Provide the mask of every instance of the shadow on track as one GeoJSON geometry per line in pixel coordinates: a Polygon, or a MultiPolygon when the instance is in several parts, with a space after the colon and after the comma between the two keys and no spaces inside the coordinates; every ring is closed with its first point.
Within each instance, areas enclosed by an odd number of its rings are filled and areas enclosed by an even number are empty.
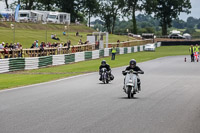
{"type": "Polygon", "coordinates": [[[120,97],[117,99],[141,99],[138,97],[129,98],[127,97],[120,97]]]}

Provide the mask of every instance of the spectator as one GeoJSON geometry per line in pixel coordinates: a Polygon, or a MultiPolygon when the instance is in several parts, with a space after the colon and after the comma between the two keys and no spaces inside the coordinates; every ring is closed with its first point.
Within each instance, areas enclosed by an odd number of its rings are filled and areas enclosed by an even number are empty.
{"type": "Polygon", "coordinates": [[[63,35],[66,35],[66,32],[64,30],[63,35]]]}
{"type": "Polygon", "coordinates": [[[5,58],[8,58],[8,52],[6,48],[3,48],[4,52],[5,58]]]}
{"type": "Polygon", "coordinates": [[[36,46],[36,41],[34,41],[34,42],[31,47],[31,48],[35,48],[36,46]]]}
{"type": "Polygon", "coordinates": [[[51,38],[55,40],[60,40],[57,36],[56,38],[56,33],[55,35],[53,34],[52,33],[51,38]]]}
{"type": "Polygon", "coordinates": [[[120,41],[118,39],[117,43],[117,47],[119,47],[120,41]]]}
{"type": "Polygon", "coordinates": [[[58,47],[58,43],[56,42],[55,41],[55,46],[53,47],[58,47]]]}
{"type": "Polygon", "coordinates": [[[13,49],[16,49],[16,43],[13,44],[13,49]]]}
{"type": "MultiPolygon", "coordinates": [[[[44,42],[41,42],[40,47],[40,52],[43,52],[44,50],[44,42]]],[[[43,56],[43,53],[42,54],[43,56]]]]}
{"type": "Polygon", "coordinates": [[[189,50],[191,57],[191,62],[194,62],[194,52],[195,50],[192,44],[190,48],[189,49],[189,50]]]}
{"type": "Polygon", "coordinates": [[[19,47],[19,43],[18,41],[15,47],[17,50],[19,47]]]}
{"type": "Polygon", "coordinates": [[[0,49],[4,49],[4,45],[5,43],[3,41],[1,45],[0,43],[0,49]]]}
{"type": "Polygon", "coordinates": [[[83,44],[89,44],[89,41],[87,41],[83,44]]]}
{"type": "Polygon", "coordinates": [[[14,44],[10,43],[9,47],[12,51],[13,47],[13,45],[14,44]]]}
{"type": "Polygon", "coordinates": [[[116,50],[115,46],[113,46],[111,50],[112,54],[112,56],[111,60],[115,60],[115,55],[117,51],[116,50]]]}
{"type": "Polygon", "coordinates": [[[54,34],[51,34],[51,39],[54,39],[55,38],[54,34]]]}
{"type": "Polygon", "coordinates": [[[59,47],[62,48],[63,46],[63,42],[59,44],[59,47]]]}
{"type": "Polygon", "coordinates": [[[36,42],[35,47],[38,48],[39,47],[38,40],[36,40],[36,42]]]}
{"type": "Polygon", "coordinates": [[[77,30],[76,35],[77,36],[79,36],[79,32],[77,30]]]}
{"type": "Polygon", "coordinates": [[[81,37],[83,36],[78,34],[80,33],[77,31],[75,35],[75,36],[79,36],[81,37]]]}
{"type": "Polygon", "coordinates": [[[69,40],[67,44],[67,49],[69,50],[70,49],[71,41],[69,40]]]}
{"type": "Polygon", "coordinates": [[[5,44],[4,48],[9,48],[9,46],[7,42],[6,45],[5,44]]]}
{"type": "Polygon", "coordinates": [[[80,39],[78,43],[80,45],[84,44],[83,43],[81,39],[80,39]]]}

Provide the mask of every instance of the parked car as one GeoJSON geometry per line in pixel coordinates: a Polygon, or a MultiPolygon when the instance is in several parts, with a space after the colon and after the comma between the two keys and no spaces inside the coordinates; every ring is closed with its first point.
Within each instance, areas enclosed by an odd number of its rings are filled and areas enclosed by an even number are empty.
{"type": "Polygon", "coordinates": [[[144,50],[147,51],[154,51],[155,53],[155,48],[156,48],[154,43],[148,43],[150,44],[146,44],[144,50]]]}
{"type": "Polygon", "coordinates": [[[171,34],[167,37],[169,38],[174,39],[185,39],[185,37],[179,34],[171,34]]]}

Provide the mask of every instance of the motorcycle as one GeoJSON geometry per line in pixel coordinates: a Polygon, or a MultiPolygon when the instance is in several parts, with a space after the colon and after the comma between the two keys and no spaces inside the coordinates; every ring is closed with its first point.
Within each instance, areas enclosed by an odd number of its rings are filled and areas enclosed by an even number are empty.
{"type": "Polygon", "coordinates": [[[126,75],[125,77],[124,88],[125,86],[124,90],[125,92],[128,96],[128,98],[132,98],[131,97],[133,98],[136,93],[139,92],[138,89],[138,81],[137,76],[138,72],[131,70],[129,71],[125,71],[121,72],[124,74],[122,75],[126,75]]]}
{"type": "Polygon", "coordinates": [[[110,82],[110,78],[109,73],[106,68],[102,68],[101,71],[101,75],[102,81],[105,85],[105,83],[109,83],[110,82]]]}

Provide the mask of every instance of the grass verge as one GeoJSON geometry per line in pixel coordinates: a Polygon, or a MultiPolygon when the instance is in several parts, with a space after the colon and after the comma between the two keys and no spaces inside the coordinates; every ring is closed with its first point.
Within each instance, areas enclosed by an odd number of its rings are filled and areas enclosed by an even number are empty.
{"type": "MultiPolygon", "coordinates": [[[[84,42],[87,40],[87,34],[93,34],[91,33],[95,31],[91,28],[87,27],[83,25],[70,25],[69,27],[69,31],[66,31],[66,35],[63,35],[64,27],[65,25],[48,24],[47,26],[41,24],[25,23],[16,23],[17,29],[16,27],[15,34],[15,43],[19,42],[19,43],[23,45],[23,48],[30,48],[32,44],[35,40],[39,40],[39,45],[42,41],[46,42],[45,41],[53,43],[56,42],[66,42],[71,39],[72,45],[77,45],[80,39],[84,42]],[[57,38],[58,36],[60,40],[59,41],[51,39],[51,34],[56,34],[57,38]],[[78,31],[81,36],[75,36],[75,33],[78,31]],[[47,28],[47,33],[46,31],[47,28]]],[[[8,44],[13,43],[14,37],[13,39],[14,33],[14,32],[10,27],[11,22],[6,22],[4,23],[0,22],[0,44],[1,42],[10,43],[8,44]]],[[[129,38],[126,36],[109,34],[109,41],[110,43],[115,42],[118,40],[122,41],[133,40],[134,38],[129,37],[129,38]]],[[[106,40],[105,37],[104,35],[104,40],[106,40]]]]}
{"type": "MultiPolygon", "coordinates": [[[[96,60],[92,60],[65,65],[49,67],[47,68],[43,68],[35,70],[23,71],[14,72],[10,73],[0,74],[0,90],[10,88],[22,86],[39,83],[53,80],[67,77],[72,76],[79,75],[85,73],[91,72],[98,71],[99,66],[102,59],[98,59],[96,60]]],[[[130,59],[134,59],[133,58],[137,60],[137,62],[142,62],[158,58],[167,56],[186,55],[188,54],[188,50],[189,46],[164,46],[159,48],[158,49],[157,47],[156,52],[140,52],[128,54],[120,55],[116,55],[116,60],[114,61],[111,60],[110,57],[102,58],[104,59],[110,64],[111,68],[123,66],[128,65],[130,59]]]]}

